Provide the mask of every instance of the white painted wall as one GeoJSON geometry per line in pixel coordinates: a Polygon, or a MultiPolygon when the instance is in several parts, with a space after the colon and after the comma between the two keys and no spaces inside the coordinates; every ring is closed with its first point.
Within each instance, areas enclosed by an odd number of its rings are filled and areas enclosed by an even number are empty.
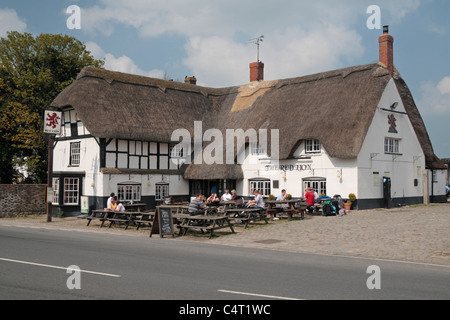
{"type": "Polygon", "coordinates": [[[326,179],[327,187],[327,195],[332,196],[338,194],[347,199],[349,193],[353,193],[357,194],[358,186],[356,159],[345,160],[341,159],[331,158],[322,146],[320,153],[306,154],[304,141],[294,153],[295,157],[304,156],[310,156],[312,159],[302,159],[282,160],[278,162],[271,160],[267,160],[267,156],[257,156],[249,155],[246,159],[242,167],[244,175],[244,179],[238,183],[237,192],[242,195],[249,196],[250,189],[249,180],[257,178],[263,178],[271,180],[272,189],[271,194],[278,196],[282,189],[286,189],[287,193],[295,197],[303,197],[305,191],[303,187],[303,179],[322,178],[326,179]],[[310,166],[307,170],[267,170],[265,165],[288,166],[293,166],[296,168],[303,168],[310,166]],[[273,188],[273,180],[279,180],[279,188],[273,188]]]}
{"type": "Polygon", "coordinates": [[[378,107],[368,131],[359,155],[358,154],[357,165],[359,169],[358,176],[358,197],[366,199],[383,198],[383,192],[382,177],[387,176],[391,177],[391,194],[393,198],[408,197],[422,197],[422,186],[421,173],[425,168],[425,157],[411,123],[407,115],[381,110],[381,108],[390,110],[390,106],[395,102],[399,103],[395,111],[402,112],[406,112],[397,89],[392,79],[388,84],[380,100],[378,107]],[[385,137],[400,139],[400,155],[385,154],[384,147],[385,137]],[[398,133],[389,133],[388,115],[394,114],[396,119],[397,129],[398,133]],[[414,186],[414,179],[418,179],[417,186],[414,186]],[[375,175],[376,171],[379,175],[375,175]]]}

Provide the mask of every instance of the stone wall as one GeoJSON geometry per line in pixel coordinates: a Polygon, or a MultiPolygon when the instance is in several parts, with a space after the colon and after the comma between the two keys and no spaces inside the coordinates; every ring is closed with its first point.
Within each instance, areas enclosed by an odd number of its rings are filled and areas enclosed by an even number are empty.
{"type": "Polygon", "coordinates": [[[0,184],[0,218],[21,216],[28,215],[37,215],[46,214],[47,207],[46,198],[47,185],[28,185],[24,184],[8,185],[0,184]]]}

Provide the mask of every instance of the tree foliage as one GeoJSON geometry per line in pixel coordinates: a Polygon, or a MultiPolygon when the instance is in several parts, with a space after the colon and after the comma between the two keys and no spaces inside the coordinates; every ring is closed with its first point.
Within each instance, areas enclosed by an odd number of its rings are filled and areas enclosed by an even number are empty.
{"type": "Polygon", "coordinates": [[[42,183],[46,181],[47,161],[47,147],[43,132],[43,112],[63,89],[73,82],[83,67],[88,66],[103,67],[104,61],[93,58],[83,43],[75,38],[64,35],[41,34],[35,37],[29,33],[9,32],[5,38],[0,38],[0,164],[3,171],[0,175],[0,183],[11,183],[16,169],[22,165],[30,175],[29,182],[42,183]]]}

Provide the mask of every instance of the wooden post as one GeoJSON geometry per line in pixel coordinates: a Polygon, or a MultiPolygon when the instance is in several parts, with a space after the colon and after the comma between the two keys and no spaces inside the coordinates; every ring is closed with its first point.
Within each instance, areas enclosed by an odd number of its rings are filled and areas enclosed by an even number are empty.
{"type": "MultiPolygon", "coordinates": [[[[54,135],[50,134],[48,134],[48,141],[49,139],[48,146],[48,167],[47,184],[50,189],[52,186],[53,166],[53,157],[54,139],[54,135]]],[[[52,204],[51,202],[47,202],[47,222],[51,222],[52,220],[52,204]]]]}

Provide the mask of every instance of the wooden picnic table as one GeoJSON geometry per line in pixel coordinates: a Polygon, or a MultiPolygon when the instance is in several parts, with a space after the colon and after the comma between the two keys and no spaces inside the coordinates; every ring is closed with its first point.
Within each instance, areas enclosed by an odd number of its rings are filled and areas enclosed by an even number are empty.
{"type": "Polygon", "coordinates": [[[246,229],[249,223],[252,219],[258,219],[256,218],[263,219],[267,225],[268,223],[265,211],[265,209],[263,209],[247,207],[248,208],[234,208],[228,209],[225,211],[225,215],[232,219],[236,221],[242,221],[244,224],[244,229],[246,229]]]}
{"type": "Polygon", "coordinates": [[[134,221],[134,222],[136,225],[136,230],[139,230],[141,224],[147,224],[150,228],[152,225],[152,223],[154,219],[155,213],[155,211],[143,211],[139,217],[138,215],[134,221]]]}
{"type": "Polygon", "coordinates": [[[164,205],[160,205],[160,207],[165,208],[170,208],[172,212],[172,213],[176,214],[175,213],[183,214],[188,212],[189,206],[190,205],[182,205],[166,204],[162,204],[164,205]]]}
{"type": "Polygon", "coordinates": [[[146,210],[147,203],[137,203],[127,204],[123,203],[124,206],[126,210],[133,211],[141,212],[146,210]]]}
{"type": "Polygon", "coordinates": [[[229,219],[226,215],[187,215],[183,220],[180,226],[179,225],[180,229],[179,236],[185,235],[189,230],[193,229],[197,229],[202,231],[205,230],[210,232],[209,238],[211,238],[213,234],[214,230],[225,228],[230,228],[233,233],[235,232],[231,223],[229,219]]]}
{"type": "Polygon", "coordinates": [[[110,210],[106,210],[92,210],[91,215],[85,218],[88,220],[87,226],[89,226],[92,220],[99,219],[101,222],[100,228],[102,228],[105,222],[110,222],[109,228],[114,223],[124,223],[126,226],[126,230],[131,223],[139,229],[140,224],[147,223],[151,223],[151,216],[154,215],[154,212],[145,212],[127,211],[121,212],[110,210]]]}
{"type": "Polygon", "coordinates": [[[103,226],[104,221],[109,213],[112,211],[110,210],[92,210],[90,215],[86,217],[87,221],[88,219],[87,226],[89,226],[92,220],[96,220],[97,219],[101,221],[103,226]]]}
{"type": "Polygon", "coordinates": [[[291,220],[294,214],[298,213],[301,215],[301,219],[303,219],[306,208],[304,207],[295,208],[295,204],[303,201],[302,199],[299,199],[295,200],[266,200],[265,202],[268,206],[266,213],[270,215],[273,221],[274,216],[278,213],[283,212],[288,214],[289,221],[290,220],[291,220]]]}

